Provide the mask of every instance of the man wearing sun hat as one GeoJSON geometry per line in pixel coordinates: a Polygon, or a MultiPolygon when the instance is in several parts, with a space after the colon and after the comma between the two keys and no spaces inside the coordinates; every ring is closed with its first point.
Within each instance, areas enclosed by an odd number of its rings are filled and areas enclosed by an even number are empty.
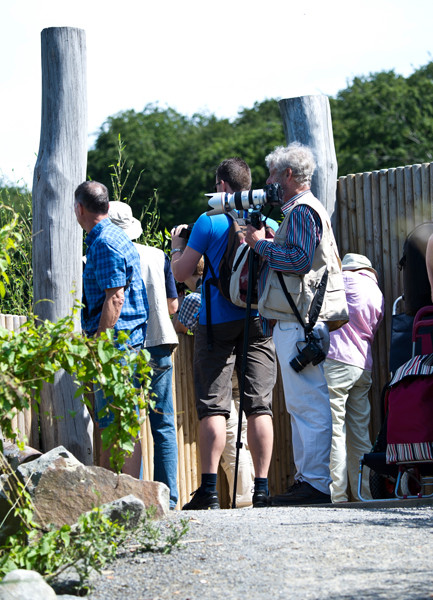
{"type": "MultiPolygon", "coordinates": [[[[324,366],[330,397],[333,426],[330,466],[332,480],[331,489],[332,502],[343,502],[348,500],[347,482],[349,482],[353,497],[358,500],[357,489],[359,459],[372,448],[369,433],[370,409],[368,393],[371,386],[372,356],[372,343],[383,316],[384,300],[378,285],[377,273],[367,257],[359,254],[347,253],[342,260],[343,276],[349,313],[349,322],[339,329],[330,333],[330,348],[324,366]]],[[[363,497],[371,497],[368,485],[368,478],[364,477],[363,497]]]]}
{"type": "MultiPolygon", "coordinates": [[[[177,477],[177,465],[178,453],[172,393],[172,372],[173,368],[171,356],[178,340],[170,318],[178,309],[178,301],[176,287],[169,260],[162,250],[141,244],[133,243],[140,256],[141,274],[146,287],[149,303],[149,317],[146,338],[144,346],[151,356],[150,365],[153,371],[151,385],[152,391],[155,395],[155,407],[148,412],[154,444],[154,480],[164,483],[170,488],[170,508],[174,509],[178,500],[177,477]]],[[[123,202],[113,201],[110,202],[108,215],[112,223],[121,228],[131,240],[138,239],[143,233],[140,221],[133,217],[131,206],[123,202]]]]}

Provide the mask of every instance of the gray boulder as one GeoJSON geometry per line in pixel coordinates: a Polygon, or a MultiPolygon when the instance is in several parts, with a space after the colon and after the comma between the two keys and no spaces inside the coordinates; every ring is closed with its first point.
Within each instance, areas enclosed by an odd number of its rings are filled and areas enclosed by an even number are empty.
{"type": "Polygon", "coordinates": [[[27,487],[36,508],[35,518],[43,525],[53,524],[57,527],[67,524],[71,525],[76,522],[79,516],[97,506],[111,502],[132,495],[148,507],[152,505],[156,506],[156,516],[160,518],[169,512],[169,488],[162,483],[138,480],[126,474],[118,475],[101,467],[85,466],[62,446],[54,449],[29,463],[18,466],[17,473],[23,481],[27,482],[27,487]]]}
{"type": "Polygon", "coordinates": [[[8,573],[0,583],[0,600],[56,600],[57,597],[55,591],[48,585],[40,574],[34,571],[18,569],[8,573]]]}

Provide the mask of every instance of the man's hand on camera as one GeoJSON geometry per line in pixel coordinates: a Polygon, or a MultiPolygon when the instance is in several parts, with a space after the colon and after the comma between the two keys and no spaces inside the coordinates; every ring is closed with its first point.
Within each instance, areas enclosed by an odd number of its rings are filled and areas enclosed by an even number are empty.
{"type": "Polygon", "coordinates": [[[257,229],[251,225],[248,225],[245,240],[249,246],[254,249],[255,244],[261,239],[265,239],[266,234],[266,230],[262,223],[261,229],[257,229]]]}
{"type": "Polygon", "coordinates": [[[171,233],[171,238],[172,251],[176,249],[184,250],[187,242],[185,238],[180,237],[181,230],[189,228],[187,224],[182,224],[172,228],[171,233]]]}

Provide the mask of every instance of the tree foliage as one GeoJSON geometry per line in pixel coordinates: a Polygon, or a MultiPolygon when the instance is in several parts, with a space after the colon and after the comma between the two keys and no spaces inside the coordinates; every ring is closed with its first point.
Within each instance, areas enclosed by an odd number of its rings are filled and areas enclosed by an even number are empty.
{"type": "Polygon", "coordinates": [[[335,99],[330,99],[336,151],[339,168],[339,175],[375,170],[432,161],[433,111],[433,61],[406,78],[391,71],[372,74],[367,77],[355,77],[353,81],[346,89],[339,92],[335,99]]]}
{"type": "Polygon", "coordinates": [[[26,188],[12,187],[6,187],[0,190],[0,228],[2,239],[0,239],[0,313],[25,315],[32,311],[33,294],[32,243],[32,200],[30,192],[26,188]],[[20,241],[9,248],[11,250],[6,252],[6,241],[3,237],[10,231],[12,237],[20,241]],[[6,276],[3,267],[7,265],[8,272],[6,276]],[[3,281],[8,284],[5,287],[3,281]]]}
{"type": "MultiPolygon", "coordinates": [[[[262,187],[268,175],[263,158],[277,145],[286,144],[277,100],[270,99],[241,110],[235,120],[219,119],[211,114],[195,114],[190,119],[170,108],[162,109],[156,105],[147,105],[142,112],[125,111],[109,118],[101,127],[94,149],[89,154],[89,177],[111,184],[106,167],[116,158],[116,137],[120,134],[127,147],[127,159],[137,172],[143,171],[136,195],[132,202],[134,212],[138,216],[157,190],[162,225],[169,227],[177,223],[194,221],[207,207],[205,193],[214,190],[214,169],[223,158],[239,155],[251,165],[254,187],[262,187]]],[[[330,101],[339,175],[432,161],[431,141],[433,132],[433,61],[406,78],[391,71],[356,77],[330,101]]],[[[126,195],[131,191],[126,187],[126,195]]]]}
{"type": "MultiPolygon", "coordinates": [[[[219,119],[211,114],[196,114],[188,118],[169,108],[163,109],[155,105],[147,105],[141,113],[129,110],[108,118],[101,128],[93,150],[88,153],[88,173],[91,179],[102,181],[110,188],[110,179],[107,166],[115,161],[118,153],[118,135],[125,143],[125,159],[138,176],[141,171],[141,176],[131,203],[135,214],[139,215],[157,191],[162,226],[170,227],[177,223],[194,221],[208,207],[204,194],[214,190],[216,167],[222,159],[237,155],[243,157],[251,166],[255,187],[263,186],[266,179],[264,156],[278,144],[284,144],[284,135],[277,102],[268,100],[241,111],[237,119],[232,122],[226,119],[219,119]]],[[[131,193],[132,180],[123,187],[123,199],[127,199],[131,193]]]]}

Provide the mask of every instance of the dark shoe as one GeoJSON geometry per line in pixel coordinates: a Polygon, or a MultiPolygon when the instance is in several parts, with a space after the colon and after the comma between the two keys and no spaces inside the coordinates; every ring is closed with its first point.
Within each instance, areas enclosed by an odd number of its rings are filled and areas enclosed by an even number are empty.
{"type": "Polygon", "coordinates": [[[191,501],[185,504],[182,508],[182,510],[197,510],[216,509],[220,508],[218,496],[217,492],[203,492],[200,486],[196,491],[191,494],[193,497],[191,501]]]}
{"type": "Polygon", "coordinates": [[[271,498],[271,506],[284,506],[307,505],[314,505],[331,503],[331,499],[330,495],[319,491],[308,483],[304,481],[300,482],[296,482],[285,494],[278,495],[271,498]]]}
{"type": "Polygon", "coordinates": [[[252,502],[254,508],[261,508],[270,506],[270,498],[265,491],[254,491],[252,502]]]}

